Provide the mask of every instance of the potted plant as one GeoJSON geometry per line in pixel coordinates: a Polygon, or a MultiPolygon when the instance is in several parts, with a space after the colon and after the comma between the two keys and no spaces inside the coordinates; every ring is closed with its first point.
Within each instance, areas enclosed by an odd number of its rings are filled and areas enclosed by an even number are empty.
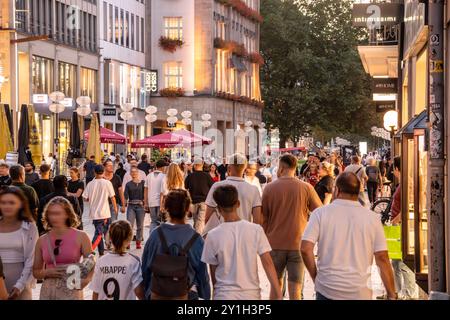
{"type": "Polygon", "coordinates": [[[253,52],[248,55],[248,59],[251,63],[255,63],[261,65],[265,64],[264,63],[264,59],[260,53],[256,52],[253,52]]]}
{"type": "Polygon", "coordinates": [[[173,87],[168,87],[170,88],[165,88],[160,90],[159,92],[162,97],[166,97],[171,98],[181,97],[185,95],[185,91],[183,88],[173,87]]]}
{"type": "Polygon", "coordinates": [[[176,51],[177,49],[182,47],[184,43],[182,40],[178,39],[173,39],[168,37],[162,36],[161,36],[159,40],[159,45],[163,50],[168,51],[172,53],[176,51]]]}

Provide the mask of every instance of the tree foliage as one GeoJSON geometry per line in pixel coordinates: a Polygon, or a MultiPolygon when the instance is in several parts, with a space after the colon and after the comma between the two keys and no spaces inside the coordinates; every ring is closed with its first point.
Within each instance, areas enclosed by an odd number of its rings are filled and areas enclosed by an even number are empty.
{"type": "Polygon", "coordinates": [[[271,0],[261,2],[261,9],[264,19],[261,29],[261,50],[266,62],[262,69],[262,92],[266,105],[264,116],[266,122],[280,131],[281,144],[288,139],[296,141],[309,129],[316,138],[327,141],[336,136],[346,137],[357,141],[359,137],[370,137],[370,127],[380,122],[370,101],[370,85],[369,78],[362,66],[356,47],[361,36],[360,30],[351,26],[351,0],[271,0]]]}

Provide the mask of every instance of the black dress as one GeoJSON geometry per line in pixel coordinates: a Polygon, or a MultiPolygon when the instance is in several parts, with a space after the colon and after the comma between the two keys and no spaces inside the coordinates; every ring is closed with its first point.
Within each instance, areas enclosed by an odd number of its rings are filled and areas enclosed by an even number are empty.
{"type": "Polygon", "coordinates": [[[324,177],[315,185],[315,189],[320,198],[323,204],[326,194],[328,193],[333,194],[334,180],[331,176],[328,175],[324,177]]]}

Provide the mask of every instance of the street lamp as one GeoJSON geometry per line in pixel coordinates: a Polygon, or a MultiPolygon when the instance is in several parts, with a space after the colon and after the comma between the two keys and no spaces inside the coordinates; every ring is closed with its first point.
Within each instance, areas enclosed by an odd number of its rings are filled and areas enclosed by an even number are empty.
{"type": "MultiPolygon", "coordinates": [[[[53,102],[49,105],[49,109],[54,115],[55,122],[54,129],[55,127],[53,155],[59,160],[59,153],[58,149],[59,143],[59,114],[63,112],[65,110],[65,106],[61,103],[65,98],[65,94],[61,92],[57,91],[56,91],[49,94],[49,99],[53,102]]],[[[58,174],[59,168],[59,162],[58,165],[57,172],[58,174]]]]}
{"type": "Polygon", "coordinates": [[[392,139],[398,127],[398,112],[393,110],[386,112],[386,114],[384,116],[384,128],[391,133],[391,137],[392,139]]]}
{"type": "Polygon", "coordinates": [[[121,110],[123,111],[120,115],[120,116],[125,122],[125,147],[127,155],[128,153],[128,139],[127,135],[128,131],[128,121],[132,119],[133,118],[133,114],[131,111],[133,110],[134,106],[130,103],[126,103],[121,105],[121,110]]]}
{"type": "Polygon", "coordinates": [[[76,99],[76,103],[77,103],[79,107],[77,107],[76,111],[78,115],[79,116],[83,118],[83,121],[81,121],[81,130],[82,136],[81,145],[82,151],[81,149],[82,154],[84,154],[85,146],[85,137],[84,133],[85,129],[85,124],[84,117],[88,116],[92,111],[90,106],[91,102],[91,98],[87,96],[81,96],[76,99]]]}

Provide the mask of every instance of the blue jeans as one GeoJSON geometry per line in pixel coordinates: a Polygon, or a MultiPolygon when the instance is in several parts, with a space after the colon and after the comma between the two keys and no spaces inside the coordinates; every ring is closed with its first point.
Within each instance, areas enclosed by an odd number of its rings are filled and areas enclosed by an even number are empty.
{"type": "Polygon", "coordinates": [[[114,208],[114,206],[111,202],[110,205],[110,209],[111,219],[111,223],[117,220],[118,218],[118,214],[116,215],[114,208]]]}
{"type": "Polygon", "coordinates": [[[407,298],[411,299],[412,298],[418,299],[418,288],[416,284],[415,274],[402,260],[392,259],[392,264],[394,272],[394,277],[396,289],[399,294],[403,295],[407,298]]]}
{"type": "Polygon", "coordinates": [[[331,299],[330,299],[322,295],[321,293],[317,292],[316,293],[316,300],[320,301],[324,301],[333,300],[331,299]]]}
{"type": "Polygon", "coordinates": [[[127,210],[127,219],[130,223],[134,229],[135,220],[136,221],[137,227],[136,237],[136,241],[143,241],[143,228],[144,224],[145,212],[144,207],[141,205],[137,205],[129,204],[127,210]]]}
{"type": "Polygon", "coordinates": [[[104,254],[105,247],[104,244],[104,238],[108,230],[111,219],[109,217],[108,219],[94,220],[93,221],[94,226],[95,228],[95,232],[94,236],[92,240],[93,248],[94,251],[97,246],[98,248],[99,256],[104,254]]]}
{"type": "Polygon", "coordinates": [[[151,222],[150,229],[150,233],[156,228],[160,225],[161,219],[161,215],[160,208],[159,206],[157,207],[150,207],[150,212],[151,222]]]}

